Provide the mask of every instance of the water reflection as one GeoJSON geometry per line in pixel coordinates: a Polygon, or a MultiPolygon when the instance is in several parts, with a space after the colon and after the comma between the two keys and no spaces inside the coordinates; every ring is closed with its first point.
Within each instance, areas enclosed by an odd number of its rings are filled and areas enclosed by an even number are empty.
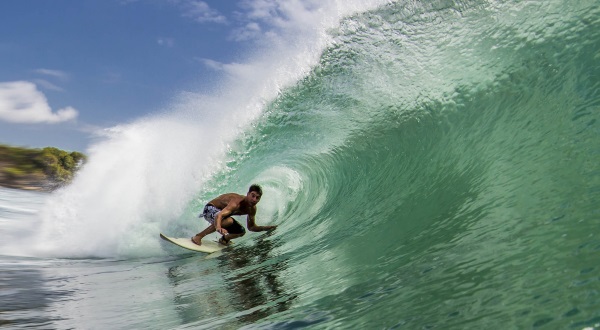
{"type": "Polygon", "coordinates": [[[228,255],[219,259],[219,265],[226,273],[227,286],[235,293],[231,302],[239,311],[252,311],[238,317],[239,321],[246,323],[253,323],[268,316],[289,309],[297,295],[289,293],[280,278],[281,274],[288,268],[288,260],[280,256],[276,256],[272,254],[273,249],[281,245],[280,240],[270,240],[267,235],[259,237],[255,246],[234,248],[228,255]]]}
{"type": "Polygon", "coordinates": [[[289,309],[296,297],[284,283],[282,275],[288,268],[288,260],[282,256],[274,255],[273,251],[282,244],[279,239],[270,239],[269,234],[264,234],[256,238],[255,244],[251,246],[235,245],[216,258],[207,260],[197,254],[189,258],[178,260],[176,265],[169,268],[166,275],[173,289],[173,299],[182,324],[194,325],[200,327],[236,327],[232,322],[236,323],[238,328],[241,324],[252,323],[279,312],[289,309]]]}
{"type": "Polygon", "coordinates": [[[54,320],[43,312],[52,302],[63,297],[69,293],[64,291],[48,289],[47,283],[54,280],[49,278],[40,270],[33,268],[36,266],[10,264],[0,260],[2,271],[0,271],[0,327],[36,327],[50,324],[54,320]]]}

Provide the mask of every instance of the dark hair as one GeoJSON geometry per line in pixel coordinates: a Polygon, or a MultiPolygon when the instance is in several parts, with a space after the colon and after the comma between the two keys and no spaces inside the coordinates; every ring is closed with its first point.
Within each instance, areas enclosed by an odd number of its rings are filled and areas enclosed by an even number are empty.
{"type": "Polygon", "coordinates": [[[248,193],[253,192],[253,191],[258,193],[258,194],[262,196],[263,193],[262,190],[261,186],[257,184],[252,184],[249,189],[248,193]]]}

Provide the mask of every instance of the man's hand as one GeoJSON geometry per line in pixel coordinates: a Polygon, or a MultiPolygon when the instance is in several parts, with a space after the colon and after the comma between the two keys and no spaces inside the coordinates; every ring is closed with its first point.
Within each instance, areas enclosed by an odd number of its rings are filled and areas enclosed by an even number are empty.
{"type": "Polygon", "coordinates": [[[261,232],[266,231],[270,232],[276,229],[277,226],[257,226],[256,225],[248,227],[249,230],[253,232],[261,232]]]}
{"type": "Polygon", "coordinates": [[[276,229],[278,227],[275,225],[271,225],[273,226],[260,226],[260,230],[258,231],[267,231],[265,232],[270,233],[276,229]]]}
{"type": "Polygon", "coordinates": [[[223,235],[227,235],[228,233],[228,231],[226,229],[222,228],[217,228],[216,231],[221,234],[223,235]]]}

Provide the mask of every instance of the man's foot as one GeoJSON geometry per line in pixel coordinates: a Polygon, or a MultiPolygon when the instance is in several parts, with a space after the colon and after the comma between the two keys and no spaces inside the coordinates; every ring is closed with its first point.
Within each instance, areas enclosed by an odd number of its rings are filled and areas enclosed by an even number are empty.
{"type": "Polygon", "coordinates": [[[218,242],[223,245],[226,245],[227,246],[231,244],[231,240],[226,239],[225,236],[222,236],[219,240],[218,242]]]}
{"type": "Polygon", "coordinates": [[[201,239],[197,239],[197,236],[193,236],[191,239],[192,242],[197,245],[201,245],[201,239]]]}

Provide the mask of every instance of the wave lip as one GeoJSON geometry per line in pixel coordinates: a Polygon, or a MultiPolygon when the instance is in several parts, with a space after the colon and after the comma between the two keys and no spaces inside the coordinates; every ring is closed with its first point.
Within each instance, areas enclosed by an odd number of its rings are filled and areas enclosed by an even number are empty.
{"type": "MultiPolygon", "coordinates": [[[[304,77],[317,62],[322,51],[332,41],[326,31],[336,26],[342,17],[377,6],[383,1],[334,1],[325,3],[305,3],[295,2],[273,3],[275,18],[270,22],[262,22],[269,26],[269,33],[255,43],[256,49],[248,53],[242,63],[228,63],[210,62],[220,76],[212,92],[182,93],[164,111],[101,132],[102,139],[90,147],[88,163],[78,174],[72,185],[53,194],[41,214],[43,225],[34,236],[38,246],[33,253],[62,257],[117,257],[158,254],[162,253],[155,236],[186,212],[186,207],[212,178],[227,170],[228,154],[239,136],[250,130],[265,108],[281,91],[304,77]]],[[[188,227],[197,227],[187,218],[188,227]]]]}

